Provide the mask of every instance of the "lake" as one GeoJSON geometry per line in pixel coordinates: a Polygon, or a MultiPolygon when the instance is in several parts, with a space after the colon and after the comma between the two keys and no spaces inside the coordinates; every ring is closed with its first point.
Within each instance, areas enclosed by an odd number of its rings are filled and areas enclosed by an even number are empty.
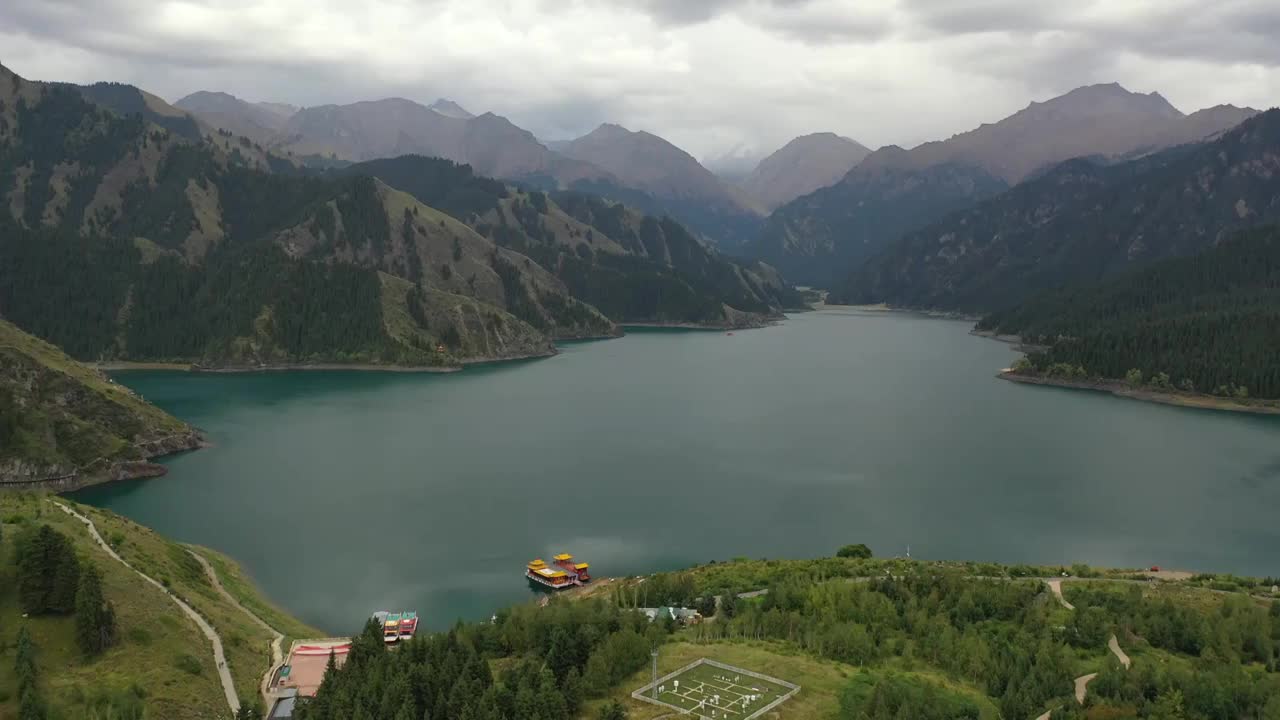
{"type": "Polygon", "coordinates": [[[239,560],[272,599],[329,633],[353,633],[374,610],[416,609],[430,628],[487,616],[501,606],[530,598],[522,568],[531,559],[568,551],[591,563],[596,576],[633,575],[733,557],[816,557],[849,543],[867,542],[877,554],[946,559],[1168,567],[1280,576],[1280,419],[1166,407],[1085,392],[1014,385],[993,376],[1017,357],[1007,345],[969,335],[966,323],[892,313],[861,313],[845,309],[798,315],[775,327],[739,332],[637,331],[622,339],[566,345],[555,358],[474,368],[452,375],[328,372],[203,375],[157,372],[120,373],[117,378],[168,411],[206,430],[214,448],[171,458],[166,478],[99,486],[74,498],[117,511],[178,540],[215,547],[239,560]]]}

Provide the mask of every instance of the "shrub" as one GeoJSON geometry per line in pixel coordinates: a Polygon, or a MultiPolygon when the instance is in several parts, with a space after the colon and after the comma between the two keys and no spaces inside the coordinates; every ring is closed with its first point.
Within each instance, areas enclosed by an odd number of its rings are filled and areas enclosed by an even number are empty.
{"type": "Polygon", "coordinates": [[[188,654],[184,654],[177,656],[174,660],[174,666],[179,669],[190,674],[195,675],[201,674],[201,664],[196,658],[188,654]]]}

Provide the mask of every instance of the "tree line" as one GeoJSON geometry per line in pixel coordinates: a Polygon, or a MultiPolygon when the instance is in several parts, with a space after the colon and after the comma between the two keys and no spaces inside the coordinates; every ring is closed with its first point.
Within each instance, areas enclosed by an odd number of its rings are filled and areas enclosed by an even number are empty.
{"type": "Polygon", "coordinates": [[[1023,305],[983,318],[978,329],[1020,335],[1024,342],[1045,347],[1029,356],[1024,371],[1075,378],[1125,379],[1135,385],[1236,397],[1280,398],[1280,304],[1280,229],[1268,227],[1245,231],[1203,254],[1161,262],[1141,271],[1091,286],[1072,287],[1044,295],[1023,305]]]}

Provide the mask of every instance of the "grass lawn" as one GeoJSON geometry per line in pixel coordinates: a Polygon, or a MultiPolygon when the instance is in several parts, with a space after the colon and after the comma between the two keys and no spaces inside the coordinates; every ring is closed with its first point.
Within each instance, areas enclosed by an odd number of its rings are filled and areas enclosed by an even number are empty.
{"type": "Polygon", "coordinates": [[[653,697],[658,701],[687,712],[694,717],[709,720],[716,718],[743,718],[752,716],[791,691],[792,687],[743,674],[738,668],[732,669],[704,663],[692,667],[669,679],[661,680],[656,692],[645,692],[646,696],[653,697]]]}
{"type": "MultiPolygon", "coordinates": [[[[762,673],[801,686],[800,692],[762,717],[772,720],[829,720],[839,717],[840,696],[855,679],[880,676],[887,668],[863,669],[834,661],[819,659],[802,653],[781,643],[765,642],[738,643],[730,642],[697,643],[681,640],[683,633],[661,648],[658,671],[660,677],[702,658],[762,673]]],[[[628,708],[630,720],[653,720],[674,711],[630,698],[631,692],[651,682],[651,669],[646,667],[621,683],[608,697],[587,703],[579,714],[581,720],[595,719],[600,707],[611,700],[618,700],[628,708]]],[[[930,669],[920,668],[900,671],[974,698],[982,710],[982,720],[998,720],[999,715],[994,705],[977,690],[930,669]]],[[[724,674],[717,670],[712,674],[724,674]]]]}
{"type": "Polygon", "coordinates": [[[251,701],[258,697],[261,677],[271,665],[270,634],[216,591],[196,559],[189,555],[185,546],[168,540],[151,530],[119,515],[89,506],[76,505],[75,509],[93,520],[100,533],[127,562],[165,585],[194,608],[212,624],[222,638],[227,662],[240,697],[251,701]]]}

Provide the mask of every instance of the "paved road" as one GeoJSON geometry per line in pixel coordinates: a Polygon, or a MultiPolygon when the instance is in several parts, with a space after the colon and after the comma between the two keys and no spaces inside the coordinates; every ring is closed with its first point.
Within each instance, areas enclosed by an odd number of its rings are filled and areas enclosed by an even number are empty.
{"type": "Polygon", "coordinates": [[[244,613],[255,623],[273,635],[271,643],[271,664],[261,680],[260,689],[266,711],[271,711],[271,698],[269,694],[269,686],[276,669],[283,664],[282,642],[285,636],[243,605],[225,589],[212,566],[205,558],[195,551],[188,549],[188,551],[202,566],[213,587],[229,602],[244,613]]]}
{"type": "Polygon", "coordinates": [[[119,556],[103,539],[90,519],[62,503],[49,499],[65,513],[76,518],[86,525],[92,537],[103,550],[115,560],[136,573],[147,582],[151,584],[164,593],[180,607],[184,613],[193,620],[212,644],[216,668],[222,685],[227,702],[233,716],[239,712],[240,704],[231,675],[227,666],[221,638],[213,627],[194,609],[167,589],[159,582],[133,567],[119,556]]]}

